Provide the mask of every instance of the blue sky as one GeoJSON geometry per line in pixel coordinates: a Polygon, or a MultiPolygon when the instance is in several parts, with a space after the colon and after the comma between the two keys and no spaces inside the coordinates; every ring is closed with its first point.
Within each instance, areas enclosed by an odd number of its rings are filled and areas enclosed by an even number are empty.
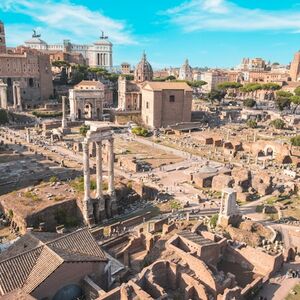
{"type": "Polygon", "coordinates": [[[57,43],[66,38],[78,43],[91,43],[96,40],[100,34],[100,30],[104,30],[114,44],[114,65],[126,61],[136,65],[144,49],[154,68],[173,66],[180,66],[188,57],[192,66],[227,67],[235,66],[244,57],[262,57],[269,60],[287,64],[291,61],[294,53],[300,49],[300,0],[230,0],[155,0],[149,1],[123,0],[0,0],[0,18],[6,25],[7,42],[10,47],[21,44],[31,36],[31,30],[36,29],[41,33],[44,40],[49,43],[57,43]]]}

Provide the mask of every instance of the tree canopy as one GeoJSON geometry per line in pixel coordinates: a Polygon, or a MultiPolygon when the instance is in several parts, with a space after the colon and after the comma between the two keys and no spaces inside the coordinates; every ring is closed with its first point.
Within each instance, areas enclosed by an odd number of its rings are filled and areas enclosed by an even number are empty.
{"type": "Polygon", "coordinates": [[[245,107],[249,107],[251,108],[255,106],[256,105],[256,101],[253,99],[249,98],[245,100],[244,100],[243,104],[245,107]]]}
{"type": "Polygon", "coordinates": [[[273,120],[270,124],[272,126],[276,128],[277,129],[283,129],[285,126],[285,122],[281,119],[277,119],[273,120]]]}
{"type": "Polygon", "coordinates": [[[247,122],[247,126],[251,128],[257,128],[257,122],[255,120],[251,119],[250,118],[247,122]]]}
{"type": "Polygon", "coordinates": [[[237,89],[242,87],[243,85],[241,83],[237,82],[222,82],[224,83],[219,83],[217,86],[218,89],[222,90],[233,89],[237,89]]]}

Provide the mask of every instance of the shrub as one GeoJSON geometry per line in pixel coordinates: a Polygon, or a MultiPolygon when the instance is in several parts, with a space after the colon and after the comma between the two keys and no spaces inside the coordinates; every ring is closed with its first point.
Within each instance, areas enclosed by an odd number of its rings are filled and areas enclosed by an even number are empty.
{"type": "Polygon", "coordinates": [[[82,125],[79,130],[80,134],[85,137],[87,132],[89,131],[90,127],[89,125],[82,125]]]}
{"type": "Polygon", "coordinates": [[[147,137],[149,133],[150,132],[146,129],[141,127],[134,127],[136,128],[132,128],[131,132],[136,135],[138,136],[142,136],[147,137]]]}
{"type": "Polygon", "coordinates": [[[290,140],[293,146],[300,146],[300,135],[298,135],[296,136],[291,138],[291,140],[290,140]]]}
{"type": "Polygon", "coordinates": [[[209,223],[212,228],[215,228],[217,226],[218,218],[218,214],[214,214],[216,215],[213,215],[210,219],[209,223]]]}
{"type": "Polygon", "coordinates": [[[253,107],[256,105],[256,101],[253,99],[247,99],[243,102],[244,106],[252,108],[253,107]]]}
{"type": "Polygon", "coordinates": [[[247,126],[251,128],[257,128],[257,122],[254,120],[251,119],[247,121],[247,126]]]}
{"type": "Polygon", "coordinates": [[[50,183],[56,183],[58,180],[59,179],[55,176],[51,176],[49,180],[50,183]]]}
{"type": "Polygon", "coordinates": [[[285,122],[281,119],[277,119],[273,120],[270,124],[272,126],[276,128],[277,129],[283,129],[285,125],[285,122]]]}

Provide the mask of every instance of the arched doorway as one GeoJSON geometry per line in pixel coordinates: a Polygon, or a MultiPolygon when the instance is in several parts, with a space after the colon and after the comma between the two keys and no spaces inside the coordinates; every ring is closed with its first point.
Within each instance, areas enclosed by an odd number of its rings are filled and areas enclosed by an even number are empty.
{"type": "Polygon", "coordinates": [[[93,118],[92,109],[92,104],[90,103],[86,103],[85,105],[85,109],[84,113],[85,115],[85,119],[91,119],[93,118]]]}
{"type": "Polygon", "coordinates": [[[53,298],[53,300],[70,300],[81,299],[81,298],[83,295],[82,289],[78,285],[74,284],[70,284],[63,287],[59,290],[58,291],[53,298]]]}

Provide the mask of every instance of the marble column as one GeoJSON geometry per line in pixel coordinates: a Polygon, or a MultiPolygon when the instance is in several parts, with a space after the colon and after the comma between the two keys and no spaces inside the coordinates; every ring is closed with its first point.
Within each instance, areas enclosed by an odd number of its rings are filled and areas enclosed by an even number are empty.
{"type": "Polygon", "coordinates": [[[96,142],[96,186],[97,184],[96,196],[98,199],[102,198],[103,194],[102,185],[103,176],[102,161],[102,141],[98,142],[96,142]]]}
{"type": "Polygon", "coordinates": [[[17,109],[17,89],[14,81],[13,86],[13,108],[16,109],[17,109]]]}
{"type": "Polygon", "coordinates": [[[90,227],[94,225],[95,222],[93,212],[93,207],[90,196],[90,178],[89,157],[89,144],[88,142],[84,142],[82,143],[83,149],[83,163],[84,183],[84,191],[83,208],[83,212],[82,210],[84,220],[86,224],[90,227]]]}
{"type": "Polygon", "coordinates": [[[109,194],[113,196],[115,194],[114,179],[114,160],[113,139],[110,139],[108,142],[108,157],[109,155],[108,162],[108,190],[109,194]]]}
{"type": "Polygon", "coordinates": [[[89,144],[88,142],[84,142],[82,143],[83,149],[83,164],[84,182],[84,202],[86,202],[90,200],[90,176],[89,157],[89,144]]]}
{"type": "Polygon", "coordinates": [[[97,214],[97,221],[100,222],[105,220],[106,219],[106,215],[105,200],[103,197],[103,185],[102,187],[103,182],[103,178],[102,157],[102,141],[98,142],[96,142],[96,197],[98,202],[97,205],[98,209],[97,214]]]}
{"type": "Polygon", "coordinates": [[[30,129],[28,128],[26,128],[26,139],[27,143],[30,143],[31,141],[30,133],[30,129]]]}
{"type": "Polygon", "coordinates": [[[67,127],[66,111],[65,107],[66,103],[65,104],[66,100],[66,96],[62,96],[62,129],[66,129],[67,127]]]}
{"type": "Polygon", "coordinates": [[[7,84],[5,84],[1,79],[0,81],[0,108],[7,109],[7,84]]]}
{"type": "Polygon", "coordinates": [[[17,89],[17,105],[19,110],[22,111],[22,105],[21,92],[20,85],[18,82],[17,89]]]}
{"type": "Polygon", "coordinates": [[[108,192],[110,196],[109,212],[107,213],[111,214],[107,217],[111,217],[113,215],[117,214],[117,206],[115,190],[114,181],[114,159],[113,142],[114,142],[113,138],[112,138],[108,140],[108,153],[109,157],[108,162],[108,192]]]}

